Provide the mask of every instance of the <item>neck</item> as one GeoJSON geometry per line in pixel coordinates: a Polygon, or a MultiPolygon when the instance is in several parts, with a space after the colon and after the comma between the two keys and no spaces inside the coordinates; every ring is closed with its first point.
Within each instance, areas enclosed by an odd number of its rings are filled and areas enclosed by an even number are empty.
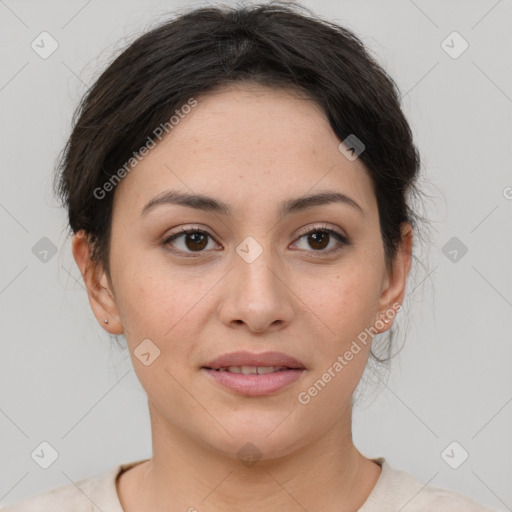
{"type": "Polygon", "coordinates": [[[153,456],[151,460],[137,466],[122,475],[118,483],[118,490],[124,510],[128,512],[145,509],[154,511],[227,512],[242,509],[246,512],[288,510],[293,511],[316,510],[344,512],[357,511],[362,505],[375,485],[380,473],[380,466],[360,454],[352,442],[350,418],[341,417],[318,439],[282,457],[271,459],[264,457],[252,464],[227,456],[208,446],[204,446],[185,433],[161,421],[150,407],[153,437],[153,456]]]}

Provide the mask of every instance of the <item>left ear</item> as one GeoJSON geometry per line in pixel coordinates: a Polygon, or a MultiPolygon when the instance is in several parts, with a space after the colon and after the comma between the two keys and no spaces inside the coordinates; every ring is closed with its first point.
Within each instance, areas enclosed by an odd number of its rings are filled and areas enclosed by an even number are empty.
{"type": "Polygon", "coordinates": [[[408,222],[404,222],[401,228],[401,241],[391,268],[387,272],[383,290],[379,300],[379,307],[378,314],[375,320],[378,325],[384,324],[383,329],[377,328],[378,332],[383,332],[389,329],[392,325],[396,314],[398,310],[398,305],[401,305],[404,299],[407,279],[411,265],[412,254],[413,232],[412,225],[408,222]]]}

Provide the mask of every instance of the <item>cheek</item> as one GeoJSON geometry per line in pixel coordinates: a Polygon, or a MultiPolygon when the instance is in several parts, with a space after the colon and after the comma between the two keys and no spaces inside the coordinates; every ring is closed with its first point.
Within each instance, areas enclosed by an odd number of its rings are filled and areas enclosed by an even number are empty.
{"type": "Polygon", "coordinates": [[[111,259],[112,275],[116,292],[116,300],[123,325],[128,332],[128,336],[159,338],[174,325],[185,312],[185,305],[189,302],[186,297],[191,291],[184,281],[186,277],[175,270],[171,272],[171,267],[162,257],[154,258],[160,252],[152,248],[138,248],[140,241],[130,244],[127,236],[126,239],[118,239],[112,243],[111,259]]]}
{"type": "Polygon", "coordinates": [[[192,297],[185,296],[184,283],[154,270],[150,273],[139,272],[129,274],[133,277],[128,279],[128,274],[118,276],[123,279],[121,298],[119,308],[134,369],[149,398],[156,401],[165,400],[170,396],[179,401],[183,393],[178,383],[186,380],[186,373],[191,354],[198,338],[194,334],[198,324],[193,317],[194,311],[192,297]]]}
{"type": "MultiPolygon", "coordinates": [[[[298,397],[299,404],[306,412],[314,417],[328,416],[334,422],[341,413],[341,409],[350,403],[350,399],[360,380],[368,361],[372,338],[366,329],[373,324],[376,307],[374,296],[368,286],[360,286],[362,281],[368,278],[353,271],[340,285],[341,277],[335,281],[339,284],[330,288],[329,300],[317,300],[316,307],[323,322],[329,329],[321,328],[322,332],[329,332],[328,336],[316,336],[319,356],[307,382],[307,386],[303,386],[298,397]]],[[[309,300],[315,303],[315,296],[310,296],[309,300]]]]}
{"type": "Polygon", "coordinates": [[[350,340],[372,324],[378,311],[379,283],[374,273],[367,271],[364,265],[355,265],[339,270],[324,286],[310,287],[304,301],[312,308],[330,329],[331,333],[338,339],[346,341],[350,340]]]}
{"type": "Polygon", "coordinates": [[[186,321],[188,316],[192,315],[190,291],[180,279],[170,279],[163,275],[157,277],[154,273],[147,275],[139,272],[122,287],[124,292],[119,305],[123,322],[134,342],[140,337],[153,338],[158,344],[163,343],[166,339],[179,337],[185,328],[190,325],[190,321],[186,321]]]}
{"type": "Polygon", "coordinates": [[[160,378],[169,383],[170,376],[165,372],[164,368],[182,381],[187,368],[196,363],[194,356],[201,341],[201,334],[204,325],[214,313],[209,298],[209,292],[219,277],[214,275],[208,279],[189,269],[169,269],[170,265],[153,260],[152,265],[131,263],[117,271],[118,307],[135,369],[149,394],[153,385],[161,386],[160,378]],[[158,347],[159,356],[151,366],[158,369],[158,374],[154,371],[148,372],[137,360],[138,347],[148,339],[158,347]],[[157,374],[159,384],[153,382],[157,374]]]}

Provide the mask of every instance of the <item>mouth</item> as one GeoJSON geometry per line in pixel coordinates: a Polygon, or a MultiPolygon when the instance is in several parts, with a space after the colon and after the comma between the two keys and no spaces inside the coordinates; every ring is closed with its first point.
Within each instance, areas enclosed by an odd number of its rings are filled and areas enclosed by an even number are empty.
{"type": "Polygon", "coordinates": [[[210,377],[216,383],[238,394],[249,396],[268,396],[288,387],[302,376],[306,369],[297,359],[282,353],[274,352],[269,352],[258,354],[253,354],[246,352],[235,352],[220,357],[201,367],[201,371],[210,377]]]}
{"type": "Polygon", "coordinates": [[[238,374],[251,375],[262,375],[279,372],[291,370],[296,370],[301,368],[278,367],[268,366],[230,366],[228,367],[215,368],[203,367],[203,368],[208,370],[212,370],[218,372],[226,372],[238,374]]]}
{"type": "Polygon", "coordinates": [[[279,352],[253,353],[242,351],[225,354],[207,363],[203,368],[219,371],[228,371],[232,373],[255,374],[261,374],[272,373],[276,371],[280,371],[300,369],[306,369],[301,362],[289,355],[279,352]]]}

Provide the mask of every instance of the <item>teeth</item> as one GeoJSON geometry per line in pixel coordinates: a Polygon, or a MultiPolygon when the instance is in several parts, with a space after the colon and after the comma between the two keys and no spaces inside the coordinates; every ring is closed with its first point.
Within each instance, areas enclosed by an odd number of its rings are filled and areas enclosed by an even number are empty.
{"type": "Polygon", "coordinates": [[[285,367],[271,367],[273,366],[266,367],[244,366],[231,366],[227,368],[220,368],[219,371],[228,371],[232,373],[236,373],[240,374],[241,373],[246,375],[257,374],[261,375],[262,374],[266,374],[288,369],[285,367]]]}
{"type": "Polygon", "coordinates": [[[285,368],[277,367],[258,367],[257,369],[257,373],[261,375],[261,374],[265,374],[274,372],[275,371],[279,371],[285,368]]]}

